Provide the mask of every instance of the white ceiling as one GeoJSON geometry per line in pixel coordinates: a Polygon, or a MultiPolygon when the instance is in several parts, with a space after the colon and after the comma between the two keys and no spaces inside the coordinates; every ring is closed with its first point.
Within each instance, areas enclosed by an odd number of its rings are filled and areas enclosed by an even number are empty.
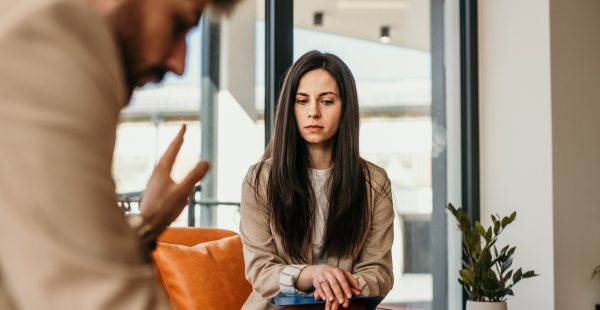
{"type": "MultiPolygon", "coordinates": [[[[380,35],[382,26],[389,26],[391,42],[389,44],[426,51],[430,51],[430,0],[294,0],[294,26],[362,39],[379,42],[380,35]],[[319,27],[313,25],[314,12],[323,12],[323,26],[319,27]]],[[[264,19],[264,0],[257,0],[257,18],[264,19]]]]}

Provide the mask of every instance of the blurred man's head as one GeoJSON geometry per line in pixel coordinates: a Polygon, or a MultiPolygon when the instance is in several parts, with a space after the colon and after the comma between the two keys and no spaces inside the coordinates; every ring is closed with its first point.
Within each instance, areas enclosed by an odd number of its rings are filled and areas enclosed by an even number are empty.
{"type": "Polygon", "coordinates": [[[217,11],[229,12],[238,0],[122,0],[114,4],[110,9],[105,12],[118,41],[122,56],[127,80],[130,91],[149,82],[158,82],[162,80],[165,74],[170,71],[179,75],[183,73],[185,65],[186,45],[185,37],[188,31],[198,24],[201,14],[208,5],[217,11]]]}

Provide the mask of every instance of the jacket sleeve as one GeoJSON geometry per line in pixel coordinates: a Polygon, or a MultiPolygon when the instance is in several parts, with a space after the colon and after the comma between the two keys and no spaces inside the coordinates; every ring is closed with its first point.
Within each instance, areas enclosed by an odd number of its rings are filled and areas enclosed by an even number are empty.
{"type": "MultiPolygon", "coordinates": [[[[278,254],[274,241],[271,229],[265,197],[265,191],[260,192],[261,195],[256,199],[254,191],[255,178],[254,165],[249,170],[243,183],[242,188],[240,233],[243,244],[246,277],[253,289],[266,299],[270,299],[282,293],[303,295],[303,293],[294,288],[295,283],[300,272],[307,265],[288,265],[278,254]]],[[[266,172],[264,168],[261,174],[261,189],[266,187],[266,172]]]]}
{"type": "Polygon", "coordinates": [[[386,296],[393,286],[392,256],[391,251],[394,235],[393,225],[395,216],[393,206],[390,182],[383,170],[383,174],[378,177],[380,186],[376,186],[375,191],[376,192],[373,204],[373,210],[371,228],[361,252],[353,268],[353,276],[357,278],[362,289],[362,296],[386,296]]]}
{"type": "Polygon", "coordinates": [[[0,12],[0,249],[0,304],[1,309],[80,309],[84,310],[133,309],[168,309],[169,305],[155,278],[154,269],[140,240],[127,224],[123,213],[117,206],[111,168],[119,111],[127,99],[125,83],[116,43],[105,21],[84,2],[57,0],[30,0],[12,1],[0,0],[5,9],[0,12]]]}

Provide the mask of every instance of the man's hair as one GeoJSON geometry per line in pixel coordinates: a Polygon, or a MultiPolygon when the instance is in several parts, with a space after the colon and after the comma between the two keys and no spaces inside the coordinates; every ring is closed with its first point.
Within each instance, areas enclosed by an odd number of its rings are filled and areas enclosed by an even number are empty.
{"type": "Polygon", "coordinates": [[[230,15],[234,8],[237,3],[243,0],[210,0],[209,2],[209,6],[210,10],[218,15],[230,15]]]}

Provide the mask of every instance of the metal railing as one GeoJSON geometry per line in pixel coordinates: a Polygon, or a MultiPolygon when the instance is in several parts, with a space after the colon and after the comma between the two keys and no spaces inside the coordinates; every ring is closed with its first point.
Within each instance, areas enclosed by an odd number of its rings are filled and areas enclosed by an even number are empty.
{"type": "MultiPolygon", "coordinates": [[[[238,208],[238,213],[240,212],[241,204],[240,202],[228,202],[206,199],[208,200],[196,200],[196,194],[201,192],[201,186],[197,185],[194,191],[191,195],[188,204],[188,227],[194,227],[196,222],[196,206],[217,207],[222,205],[237,206],[238,208]]],[[[136,204],[139,205],[143,191],[138,192],[117,193],[117,199],[119,207],[127,214],[129,214],[133,211],[132,208],[132,204],[136,204]]]]}

